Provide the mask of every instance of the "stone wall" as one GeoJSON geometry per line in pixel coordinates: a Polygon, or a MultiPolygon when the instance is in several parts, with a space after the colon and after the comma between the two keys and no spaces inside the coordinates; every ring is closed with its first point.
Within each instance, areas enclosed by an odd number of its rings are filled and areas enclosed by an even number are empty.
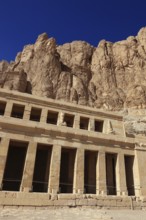
{"type": "Polygon", "coordinates": [[[134,197],[119,197],[107,196],[85,195],[70,195],[64,194],[56,195],[37,193],[7,192],[0,192],[0,206],[23,206],[28,207],[26,206],[41,207],[73,207],[87,207],[85,208],[92,207],[96,207],[99,209],[130,209],[134,210],[139,209],[145,209],[146,207],[146,199],[145,197],[141,199],[134,197]]]}

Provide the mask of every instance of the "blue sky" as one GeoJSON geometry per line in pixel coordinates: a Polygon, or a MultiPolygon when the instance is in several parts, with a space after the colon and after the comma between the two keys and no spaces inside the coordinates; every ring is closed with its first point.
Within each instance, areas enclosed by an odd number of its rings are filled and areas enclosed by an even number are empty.
{"type": "Polygon", "coordinates": [[[114,42],[124,39],[131,35],[136,35],[140,28],[146,26],[146,0],[124,0],[120,1],[116,0],[1,0],[0,5],[0,60],[4,59],[9,61],[15,59],[17,52],[22,51],[24,45],[34,43],[38,35],[45,32],[51,37],[55,37],[58,45],[66,42],[70,42],[74,40],[84,40],[95,46],[97,46],[100,40],[105,39],[114,42]]]}

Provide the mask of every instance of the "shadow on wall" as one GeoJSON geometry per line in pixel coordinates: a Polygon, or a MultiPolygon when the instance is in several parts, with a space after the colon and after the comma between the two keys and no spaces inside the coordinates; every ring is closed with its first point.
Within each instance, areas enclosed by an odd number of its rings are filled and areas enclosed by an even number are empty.
{"type": "Polygon", "coordinates": [[[30,82],[31,81],[27,81],[26,92],[26,93],[31,94],[32,94],[32,86],[30,82]]]}

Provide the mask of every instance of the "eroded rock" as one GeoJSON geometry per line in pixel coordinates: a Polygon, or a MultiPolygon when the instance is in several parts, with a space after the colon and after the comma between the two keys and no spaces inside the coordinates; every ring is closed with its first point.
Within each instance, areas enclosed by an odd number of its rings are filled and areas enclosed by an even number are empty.
{"type": "Polygon", "coordinates": [[[18,53],[14,62],[9,63],[5,61],[0,62],[0,87],[23,92],[28,92],[33,94],[39,96],[72,102],[77,104],[86,105],[106,110],[119,111],[123,109],[145,109],[146,105],[146,27],[141,29],[136,37],[131,36],[124,40],[114,43],[109,42],[105,40],[100,41],[96,48],[83,41],[76,41],[62,45],[57,45],[54,38],[49,38],[46,33],[40,35],[34,44],[25,46],[22,52],[18,53]]]}

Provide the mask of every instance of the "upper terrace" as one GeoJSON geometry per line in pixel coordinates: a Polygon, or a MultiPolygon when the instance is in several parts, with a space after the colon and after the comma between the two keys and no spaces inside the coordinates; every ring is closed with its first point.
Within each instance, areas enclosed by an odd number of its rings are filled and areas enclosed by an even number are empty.
{"type": "Polygon", "coordinates": [[[91,137],[104,139],[115,140],[115,137],[119,138],[121,141],[126,138],[123,123],[123,119],[121,115],[113,112],[108,112],[85,106],[82,106],[62,101],[39,97],[10,90],[0,89],[0,109],[1,121],[1,127],[5,128],[5,129],[13,127],[14,128],[13,124],[17,125],[14,129],[18,128],[19,133],[21,130],[26,131],[32,130],[37,128],[40,129],[42,128],[49,129],[60,132],[69,133],[83,136],[83,134],[90,139],[91,137]],[[22,124],[22,120],[26,122],[22,124]]]}

